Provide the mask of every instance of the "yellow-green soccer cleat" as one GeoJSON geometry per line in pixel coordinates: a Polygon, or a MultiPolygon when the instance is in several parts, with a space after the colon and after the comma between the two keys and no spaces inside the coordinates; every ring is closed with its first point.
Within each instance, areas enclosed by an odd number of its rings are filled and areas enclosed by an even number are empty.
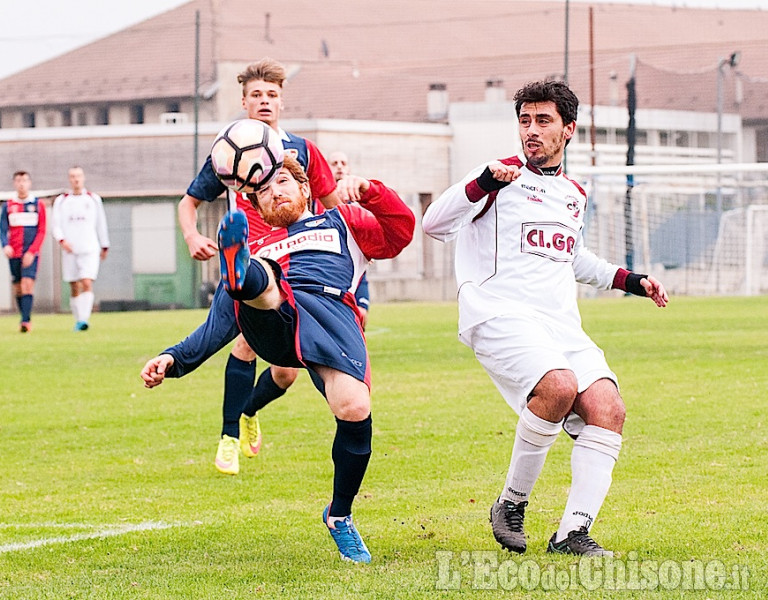
{"type": "Polygon", "coordinates": [[[238,439],[231,437],[227,435],[223,435],[219,443],[215,461],[215,466],[221,473],[231,475],[237,475],[239,471],[239,455],[240,451],[238,439]]]}
{"type": "Polygon", "coordinates": [[[258,453],[260,449],[262,441],[262,437],[258,417],[258,412],[253,417],[249,417],[245,414],[241,414],[239,422],[239,439],[240,449],[243,455],[249,458],[255,457],[258,453]]]}

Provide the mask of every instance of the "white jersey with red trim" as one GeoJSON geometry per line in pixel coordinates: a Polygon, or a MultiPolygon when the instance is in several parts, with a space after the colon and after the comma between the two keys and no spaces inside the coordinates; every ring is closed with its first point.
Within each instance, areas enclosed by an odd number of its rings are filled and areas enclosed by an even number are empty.
{"type": "Polygon", "coordinates": [[[581,322],[576,301],[576,282],[587,283],[599,289],[610,289],[618,266],[597,257],[584,247],[582,235],[587,199],[584,189],[561,173],[546,175],[534,167],[527,166],[523,157],[511,157],[501,162],[520,166],[521,174],[515,181],[497,191],[486,193],[474,181],[490,163],[486,163],[471,171],[463,180],[447,189],[426,211],[422,223],[425,233],[444,242],[456,238],[455,270],[459,289],[459,331],[463,332],[477,324],[503,314],[547,315],[564,324],[579,326],[581,322]]]}
{"type": "Polygon", "coordinates": [[[83,190],[81,194],[66,193],[59,195],[54,202],[52,220],[52,234],[58,243],[63,239],[67,241],[71,247],[74,254],[98,253],[101,249],[109,248],[110,244],[105,213],[102,200],[99,195],[83,190]]]}

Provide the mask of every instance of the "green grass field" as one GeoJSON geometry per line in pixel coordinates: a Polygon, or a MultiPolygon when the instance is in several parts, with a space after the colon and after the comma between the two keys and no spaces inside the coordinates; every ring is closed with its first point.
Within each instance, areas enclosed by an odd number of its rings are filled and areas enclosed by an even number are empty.
{"type": "Polygon", "coordinates": [[[634,297],[582,301],[585,328],[603,349],[620,380],[628,412],[622,454],[615,471],[613,487],[592,531],[595,539],[618,553],[613,564],[548,555],[543,550],[562,513],[569,483],[571,442],[563,434],[552,450],[527,512],[528,554],[517,558],[499,551],[490,531],[487,511],[502,487],[513,442],[516,419],[468,350],[456,340],[456,307],[452,304],[375,304],[370,318],[369,343],[374,375],[374,454],[355,509],[356,522],[375,558],[371,566],[342,563],[320,517],[330,496],[334,421],[304,373],[289,394],[260,413],[266,443],[258,458],[241,460],[240,476],[221,476],[212,465],[219,431],[225,351],[188,377],[146,391],[137,375],[148,358],[185,335],[204,318],[204,311],[95,314],[89,332],[72,333],[70,315],[36,315],[31,335],[16,333],[16,316],[0,316],[0,410],[0,599],[451,598],[457,597],[552,598],[765,598],[768,566],[766,487],[768,476],[768,297],[753,298],[675,298],[666,310],[634,297]],[[635,586],[640,572],[652,590],[610,589],[635,586]]]}

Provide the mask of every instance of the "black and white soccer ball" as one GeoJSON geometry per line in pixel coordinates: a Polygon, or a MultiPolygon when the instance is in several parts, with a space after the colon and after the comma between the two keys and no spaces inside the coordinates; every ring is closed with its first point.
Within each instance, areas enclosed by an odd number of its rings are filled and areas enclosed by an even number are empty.
{"type": "Polygon", "coordinates": [[[216,137],[211,148],[211,158],[214,171],[219,179],[228,187],[237,192],[252,193],[270,183],[282,167],[284,154],[282,143],[277,133],[261,121],[246,118],[232,122],[222,129],[216,137]]]}

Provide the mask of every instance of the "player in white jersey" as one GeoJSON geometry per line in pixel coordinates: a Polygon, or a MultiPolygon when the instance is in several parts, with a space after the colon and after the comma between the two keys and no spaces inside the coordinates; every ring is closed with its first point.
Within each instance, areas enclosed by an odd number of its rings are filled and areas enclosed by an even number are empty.
{"type": "Polygon", "coordinates": [[[105,213],[101,197],[85,189],[84,185],[85,179],[83,168],[76,166],[69,169],[69,180],[72,190],[58,196],[54,202],[52,214],[52,230],[53,236],[62,249],[62,274],[64,281],[70,284],[70,305],[75,321],[75,331],[87,331],[94,302],[93,281],[97,278],[101,261],[106,258],[110,244],[105,213]]]}
{"type": "Polygon", "coordinates": [[[585,248],[582,236],[587,198],[582,188],[563,174],[561,165],[565,147],[575,131],[578,100],[564,82],[546,81],[527,84],[514,97],[524,155],[481,165],[443,193],[424,213],[423,230],[441,241],[456,239],[456,274],[459,287],[459,339],[471,348],[507,402],[519,415],[511,461],[504,489],[490,511],[494,536],[504,549],[522,553],[527,549],[523,523],[527,502],[552,444],[562,428],[575,439],[572,454],[572,483],[563,518],[548,544],[548,552],[590,555],[612,555],[592,539],[588,532],[608,492],[621,445],[625,410],[616,379],[601,351],[582,329],[575,284],[584,282],[604,291],[612,288],[651,298],[660,308],[669,300],[663,285],[651,276],[633,273],[599,258],[585,248]]]}

